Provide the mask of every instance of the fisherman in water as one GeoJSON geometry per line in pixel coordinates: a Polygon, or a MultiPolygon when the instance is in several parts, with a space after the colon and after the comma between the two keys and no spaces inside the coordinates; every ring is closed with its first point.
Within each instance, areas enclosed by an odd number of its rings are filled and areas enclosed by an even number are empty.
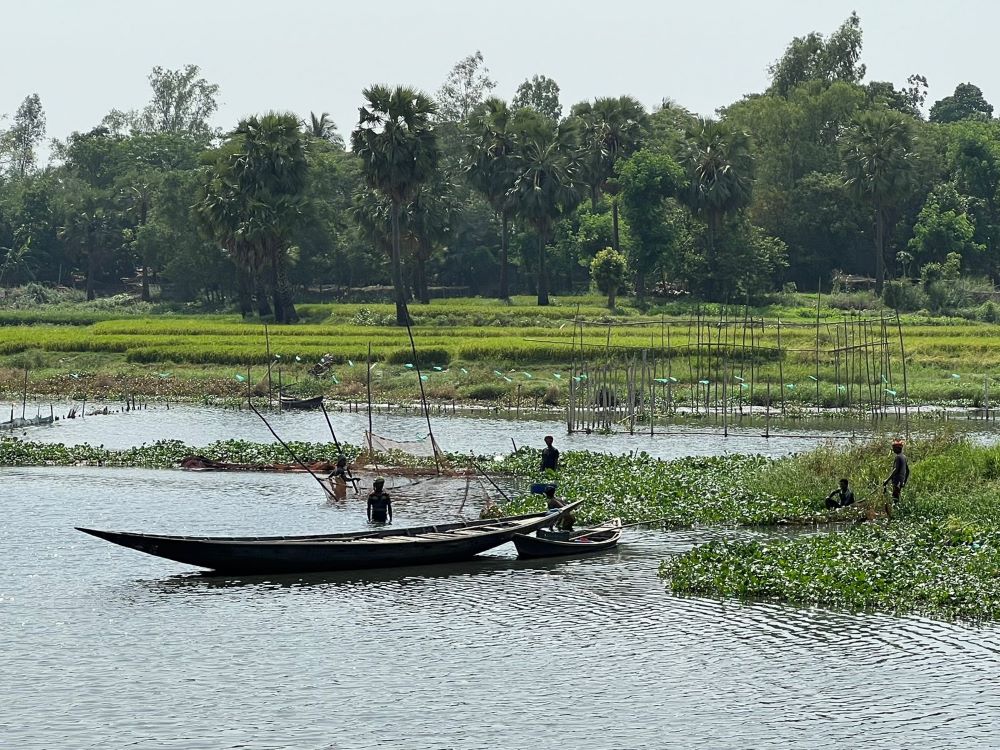
{"type": "Polygon", "coordinates": [[[333,491],[333,498],[341,500],[346,499],[348,482],[352,482],[356,481],[349,470],[346,456],[340,455],[336,463],[335,469],[329,476],[327,480],[331,486],[333,491]]]}
{"type": "Polygon", "coordinates": [[[553,445],[553,437],[550,435],[543,438],[547,446],[541,452],[541,463],[540,467],[543,472],[549,470],[558,472],[559,452],[553,445]]]}
{"type": "Polygon", "coordinates": [[[367,503],[367,513],[368,523],[374,523],[383,524],[392,522],[392,508],[389,494],[384,491],[385,480],[380,477],[375,479],[374,483],[373,492],[368,496],[367,503]]]}
{"type": "Polygon", "coordinates": [[[893,503],[898,503],[901,497],[901,491],[908,481],[909,475],[908,461],[903,452],[904,442],[900,439],[895,439],[892,444],[892,450],[895,455],[892,471],[882,484],[885,489],[891,482],[892,488],[892,499],[886,503],[886,516],[891,519],[893,503]]]}

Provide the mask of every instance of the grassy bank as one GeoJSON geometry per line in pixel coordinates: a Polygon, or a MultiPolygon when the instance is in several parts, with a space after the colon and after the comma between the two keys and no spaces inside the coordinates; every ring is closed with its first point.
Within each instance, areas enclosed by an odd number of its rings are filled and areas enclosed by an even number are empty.
{"type": "MultiPolygon", "coordinates": [[[[32,393],[109,399],[127,392],[150,397],[241,396],[248,366],[255,382],[261,379],[269,362],[295,393],[345,399],[364,397],[368,346],[376,363],[372,376],[377,399],[410,400],[417,392],[412,364],[421,364],[429,397],[441,401],[497,402],[521,398],[526,403],[562,404],[567,399],[571,363],[582,342],[571,321],[577,315],[593,323],[585,329],[582,344],[596,362],[607,348],[670,350],[672,357],[657,356],[678,381],[671,393],[676,406],[693,402],[698,388],[687,357],[687,346],[698,339],[688,320],[697,308],[692,303],[672,303],[644,310],[624,305],[612,316],[597,297],[573,297],[541,309],[529,298],[515,298],[510,305],[483,299],[442,300],[412,308],[419,361],[414,363],[405,329],[394,326],[391,305],[317,304],[299,306],[304,323],[279,327],[244,322],[235,315],[152,313],[148,307],[132,312],[63,306],[0,310],[0,393],[18,393],[27,367],[32,393]],[[325,353],[332,356],[334,367],[317,379],[306,373],[325,353]],[[608,329],[607,322],[630,324],[608,329]]],[[[912,403],[977,405],[983,401],[984,381],[1000,363],[1000,340],[993,325],[958,319],[910,316],[903,319],[908,365],[908,390],[912,403]]],[[[815,307],[804,297],[750,311],[752,316],[782,321],[781,344],[788,352],[782,361],[762,355],[754,364],[756,405],[765,403],[765,381],[773,383],[775,401],[783,400],[790,409],[816,402],[815,307]]],[[[820,362],[819,403],[830,407],[846,402],[835,359],[820,362]]],[[[825,306],[821,310],[821,347],[836,346],[836,330],[825,325],[842,319],[844,308],[825,306]]],[[[778,328],[771,325],[758,332],[758,347],[777,347],[778,328]]],[[[898,364],[883,385],[891,393],[902,395],[902,371],[898,364]]],[[[717,306],[701,306],[701,312],[716,316],[717,306]]],[[[733,397],[749,403],[749,389],[733,397]]]]}
{"type": "MultiPolygon", "coordinates": [[[[993,619],[1000,617],[1000,565],[1000,446],[978,446],[946,436],[909,446],[913,477],[891,523],[884,520],[841,528],[832,533],[808,534],[766,541],[731,539],[711,542],[664,563],[661,570],[676,593],[769,600],[846,609],[919,614],[940,618],[993,619]]],[[[888,454],[883,444],[839,450],[828,447],[797,457],[769,462],[751,479],[750,488],[792,501],[821,497],[840,475],[851,476],[864,492],[888,472],[888,454]]]]}

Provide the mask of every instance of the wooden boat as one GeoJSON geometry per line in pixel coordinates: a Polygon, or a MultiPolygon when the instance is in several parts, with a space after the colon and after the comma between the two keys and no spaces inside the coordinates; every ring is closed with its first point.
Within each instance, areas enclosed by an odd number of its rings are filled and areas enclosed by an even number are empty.
{"type": "Polygon", "coordinates": [[[312,572],[421,565],[465,560],[509,541],[517,534],[527,534],[552,523],[565,512],[579,505],[580,501],[552,511],[509,517],[396,529],[384,528],[373,531],[324,535],[265,537],[199,537],[159,535],[98,530],[77,527],[79,531],[146,553],[225,574],[244,574],[312,572]]]}
{"type": "MultiPolygon", "coordinates": [[[[199,455],[189,455],[183,457],[178,464],[181,469],[192,471],[237,471],[305,473],[307,471],[301,465],[293,463],[238,463],[218,461],[199,455]]],[[[317,473],[327,473],[333,471],[337,464],[333,461],[315,461],[307,464],[310,470],[317,473]]]]}
{"type": "Polygon", "coordinates": [[[284,395],[279,396],[280,407],[283,409],[315,409],[320,407],[323,401],[323,395],[306,398],[297,398],[284,395]]]}
{"type": "Polygon", "coordinates": [[[514,536],[513,541],[521,558],[535,558],[572,555],[595,552],[608,549],[616,546],[621,536],[621,519],[615,518],[595,528],[570,532],[547,532],[539,529],[534,537],[527,534],[518,534],[514,536]]]}

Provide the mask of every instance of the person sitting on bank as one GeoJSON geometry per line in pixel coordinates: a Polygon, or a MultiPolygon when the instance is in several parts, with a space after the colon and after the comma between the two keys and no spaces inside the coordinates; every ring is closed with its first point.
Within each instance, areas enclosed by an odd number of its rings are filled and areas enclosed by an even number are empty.
{"type": "Polygon", "coordinates": [[[883,483],[883,489],[891,483],[892,487],[891,501],[887,502],[886,507],[887,517],[892,518],[892,505],[899,502],[902,490],[909,478],[908,460],[903,452],[904,442],[900,439],[895,439],[892,444],[892,450],[895,455],[892,470],[890,474],[883,483]]]}
{"type": "Polygon", "coordinates": [[[346,456],[340,455],[336,463],[336,466],[328,478],[328,483],[332,486],[333,492],[333,496],[337,499],[342,500],[346,498],[347,492],[347,487],[349,482],[354,482],[355,480],[350,471],[346,456]]]}
{"type": "MultiPolygon", "coordinates": [[[[556,484],[548,484],[545,489],[545,494],[548,511],[552,511],[565,506],[565,502],[555,497],[556,488],[556,484]]],[[[572,530],[575,520],[574,514],[570,511],[563,514],[558,519],[554,519],[548,528],[553,529],[558,524],[559,530],[572,530]]]]}
{"type": "Polygon", "coordinates": [[[379,476],[374,482],[373,492],[368,496],[367,503],[367,517],[369,523],[376,523],[383,524],[392,522],[392,508],[389,494],[384,491],[385,480],[379,476]]]}
{"type": "Polygon", "coordinates": [[[540,467],[543,472],[547,470],[558,471],[559,451],[553,445],[553,438],[550,434],[543,439],[547,446],[541,452],[541,465],[540,467]]]}
{"type": "Polygon", "coordinates": [[[849,480],[845,478],[839,479],[839,487],[831,492],[825,499],[825,505],[827,509],[834,509],[853,505],[855,501],[855,497],[853,492],[849,487],[849,480]]]}

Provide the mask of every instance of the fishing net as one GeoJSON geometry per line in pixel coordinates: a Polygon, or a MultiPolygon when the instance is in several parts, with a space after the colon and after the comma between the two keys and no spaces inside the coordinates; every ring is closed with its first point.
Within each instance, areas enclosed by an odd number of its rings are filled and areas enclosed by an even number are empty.
{"type": "Polygon", "coordinates": [[[374,433],[370,433],[366,430],[364,434],[363,451],[358,460],[359,464],[371,464],[378,467],[383,472],[397,475],[414,476],[433,475],[464,476],[467,469],[450,466],[445,455],[430,434],[418,440],[405,441],[395,440],[374,433]]]}

